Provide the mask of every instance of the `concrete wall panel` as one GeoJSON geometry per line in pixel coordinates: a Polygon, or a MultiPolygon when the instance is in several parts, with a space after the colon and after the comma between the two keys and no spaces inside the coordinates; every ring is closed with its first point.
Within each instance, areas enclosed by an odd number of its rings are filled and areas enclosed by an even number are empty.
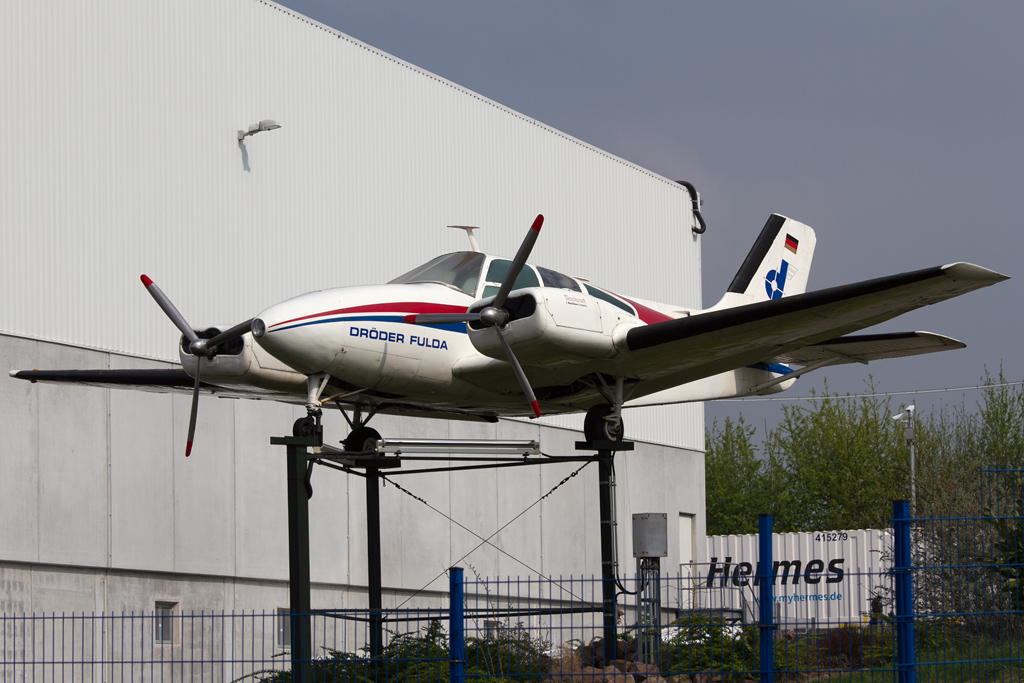
{"type": "MultiPolygon", "coordinates": [[[[290,436],[292,423],[306,411],[293,406],[264,402],[248,402],[248,406],[234,410],[235,464],[234,468],[236,569],[238,576],[267,578],[286,581],[288,576],[287,465],[285,447],[270,445],[270,436],[290,436]]],[[[314,490],[316,494],[310,504],[311,519],[320,518],[316,512],[329,496],[325,494],[322,477],[314,477],[314,490]]],[[[317,572],[312,572],[317,579],[326,580],[317,572]]]]}
{"type": "MultiPolygon", "coordinates": [[[[129,391],[107,391],[110,404],[110,490],[117,493],[111,497],[111,515],[110,566],[161,571],[174,565],[174,518],[175,492],[174,459],[181,455],[173,452],[173,399],[172,395],[129,391]]],[[[112,355],[109,362],[119,368],[139,368],[168,367],[167,363],[160,363],[112,355]]]]}
{"type": "Polygon", "coordinates": [[[201,417],[197,423],[195,447],[189,459],[184,457],[191,397],[177,394],[174,398],[174,470],[175,490],[174,531],[174,570],[179,572],[227,575],[235,575],[235,477],[234,412],[237,400],[201,400],[201,417]]]}
{"type": "MultiPolygon", "coordinates": [[[[2,436],[2,455],[0,459],[0,519],[4,519],[5,531],[0,536],[0,558],[25,561],[38,561],[39,509],[39,467],[38,392],[35,385],[4,379],[5,383],[0,394],[0,428],[2,436]]],[[[32,340],[13,338],[0,338],[0,361],[7,367],[27,367],[36,361],[40,343],[32,340]]]]}
{"type": "MultiPolygon", "coordinates": [[[[39,519],[38,562],[103,566],[107,563],[108,533],[108,392],[103,389],[62,387],[37,383],[35,389],[38,393],[38,511],[39,519]]],[[[35,361],[42,367],[106,367],[105,354],[59,345],[38,345],[35,361]]]]}

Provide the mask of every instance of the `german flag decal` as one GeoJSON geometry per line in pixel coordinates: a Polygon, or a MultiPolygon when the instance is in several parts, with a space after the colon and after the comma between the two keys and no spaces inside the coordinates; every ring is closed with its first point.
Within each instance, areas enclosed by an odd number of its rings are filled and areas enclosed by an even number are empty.
{"type": "Polygon", "coordinates": [[[798,247],[798,240],[787,233],[785,240],[785,247],[794,254],[797,253],[798,247]]]}

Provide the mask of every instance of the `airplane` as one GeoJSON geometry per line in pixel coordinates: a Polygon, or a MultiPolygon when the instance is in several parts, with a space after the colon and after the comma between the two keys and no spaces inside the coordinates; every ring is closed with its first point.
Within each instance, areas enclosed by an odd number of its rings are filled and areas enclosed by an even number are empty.
{"type": "Polygon", "coordinates": [[[858,363],[964,348],[962,341],[927,332],[851,335],[906,312],[1006,280],[1007,276],[970,263],[955,263],[809,292],[805,291],[817,238],[809,225],[772,213],[719,303],[701,311],[620,295],[586,281],[527,263],[545,218],[538,214],[513,260],[481,253],[471,227],[455,226],[466,230],[472,250],[442,255],[382,285],[351,286],[311,292],[273,305],[239,325],[193,328],[149,276],[140,276],[147,290],[182,334],[179,351],[182,370],[52,370],[10,371],[12,378],[193,394],[185,456],[192,452],[200,392],[226,397],[271,399],[306,406],[308,425],[320,419],[322,406],[338,406],[352,430],[343,442],[346,452],[373,452],[381,435],[366,423],[377,413],[496,422],[498,418],[585,412],[584,436],[591,443],[623,441],[623,408],[766,394],[787,390],[802,374],[835,364],[858,363]]]}

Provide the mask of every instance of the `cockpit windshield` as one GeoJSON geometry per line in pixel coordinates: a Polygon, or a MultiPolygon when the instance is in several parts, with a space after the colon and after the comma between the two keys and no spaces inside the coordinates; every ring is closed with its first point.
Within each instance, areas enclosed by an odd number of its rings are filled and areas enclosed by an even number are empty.
{"type": "Polygon", "coordinates": [[[462,292],[470,296],[474,296],[479,282],[480,274],[485,258],[484,254],[475,252],[458,252],[438,257],[393,280],[388,284],[429,283],[435,283],[444,285],[462,292]]]}

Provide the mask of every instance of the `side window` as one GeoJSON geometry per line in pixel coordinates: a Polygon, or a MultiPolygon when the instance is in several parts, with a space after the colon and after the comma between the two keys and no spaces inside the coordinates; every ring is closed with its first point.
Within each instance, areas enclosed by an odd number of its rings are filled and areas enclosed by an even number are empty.
{"type": "MultiPolygon", "coordinates": [[[[490,263],[485,280],[486,285],[480,298],[490,297],[496,294],[511,265],[511,261],[502,259],[495,259],[490,263]]],[[[536,274],[531,266],[525,265],[511,288],[514,290],[523,288],[540,286],[540,282],[536,274]]]]}
{"type": "Polygon", "coordinates": [[[166,601],[157,601],[154,610],[154,643],[160,645],[173,645],[178,644],[178,603],[166,601]]]}
{"type": "Polygon", "coordinates": [[[597,298],[605,301],[617,307],[630,314],[635,316],[636,312],[628,305],[610,294],[602,290],[587,284],[585,286],[588,293],[597,298]]]}
{"type": "Polygon", "coordinates": [[[566,289],[574,291],[581,291],[579,284],[573,279],[563,274],[541,267],[537,268],[544,286],[547,287],[566,289]]]}
{"type": "Polygon", "coordinates": [[[276,612],[276,644],[278,649],[285,650],[290,650],[292,645],[291,621],[290,620],[291,612],[289,608],[278,608],[276,612]]]}

